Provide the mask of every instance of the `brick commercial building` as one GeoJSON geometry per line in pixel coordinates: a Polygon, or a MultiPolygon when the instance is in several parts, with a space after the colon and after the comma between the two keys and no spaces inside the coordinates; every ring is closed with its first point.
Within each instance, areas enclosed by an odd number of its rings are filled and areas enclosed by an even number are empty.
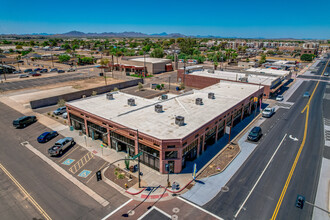
{"type": "Polygon", "coordinates": [[[244,118],[251,114],[258,105],[254,101],[256,96],[261,103],[264,88],[259,86],[232,82],[221,82],[201,90],[196,90],[170,98],[164,96],[160,99],[146,99],[119,92],[110,93],[67,103],[68,120],[71,126],[94,139],[100,139],[110,147],[118,151],[123,151],[132,156],[140,152],[144,153],[140,158],[142,163],[162,173],[166,173],[164,165],[169,164],[170,170],[175,173],[180,173],[188,160],[193,160],[206,151],[208,146],[212,145],[234,126],[244,118]]]}
{"type": "Polygon", "coordinates": [[[187,74],[183,75],[183,69],[178,69],[177,80],[180,82],[184,82],[185,86],[201,89],[215,84],[220,82],[229,81],[248,84],[258,85],[264,87],[264,98],[268,98],[276,94],[278,90],[286,81],[282,79],[283,75],[273,75],[269,74],[267,75],[258,73],[254,74],[248,72],[244,73],[240,72],[219,71],[215,70],[204,70],[201,66],[198,70],[195,66],[194,68],[186,68],[186,73],[187,74]]]}

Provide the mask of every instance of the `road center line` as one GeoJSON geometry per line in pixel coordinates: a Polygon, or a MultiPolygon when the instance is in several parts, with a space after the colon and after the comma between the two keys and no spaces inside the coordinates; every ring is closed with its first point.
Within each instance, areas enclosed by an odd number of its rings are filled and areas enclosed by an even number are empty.
{"type": "Polygon", "coordinates": [[[41,207],[33,198],[21,185],[9,172],[0,162],[0,168],[12,181],[22,192],[30,201],[35,207],[42,215],[47,220],[51,220],[51,218],[49,216],[41,207]]]}
{"type": "Polygon", "coordinates": [[[253,192],[258,183],[264,174],[268,167],[272,161],[277,152],[282,144],[287,135],[286,133],[283,138],[277,148],[268,162],[266,166],[259,177],[254,185],[246,198],[242,204],[239,209],[234,216],[236,218],[240,212],[241,210],[242,209],[249,198],[250,196],[253,192]]]}
{"type": "Polygon", "coordinates": [[[24,146],[38,156],[44,161],[65,177],[84,192],[104,207],[105,207],[110,204],[109,203],[109,202],[99,195],[94,191],[82,183],[53,161],[47,157],[38,150],[31,145],[26,141],[27,142],[20,143],[24,146]]]}

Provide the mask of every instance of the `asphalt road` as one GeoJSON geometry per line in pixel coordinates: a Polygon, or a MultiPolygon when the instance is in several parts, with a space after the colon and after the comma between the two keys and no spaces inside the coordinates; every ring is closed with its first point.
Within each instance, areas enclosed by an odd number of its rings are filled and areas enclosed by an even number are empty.
{"type": "MultiPolygon", "coordinates": [[[[265,133],[257,148],[239,170],[231,179],[228,183],[229,191],[220,193],[203,207],[225,219],[234,219],[235,214],[237,219],[271,219],[301,144],[303,139],[305,123],[306,113],[302,114],[301,112],[307,103],[309,99],[301,97],[304,92],[309,91],[311,95],[317,82],[311,81],[305,81],[292,96],[288,101],[296,103],[289,109],[279,109],[274,116],[262,124],[262,128],[265,133]],[[283,138],[283,143],[279,148],[272,161],[266,170],[239,213],[237,213],[243,203],[247,197],[265,168],[283,138]],[[298,141],[291,140],[289,136],[298,138],[298,141]]],[[[307,201],[314,203],[319,175],[320,165],[323,149],[323,134],[322,101],[326,83],[321,82],[316,91],[310,105],[307,135],[305,144],[285,194],[281,205],[277,215],[277,219],[311,219],[313,208],[309,205],[305,205],[303,210],[294,207],[297,194],[305,195],[307,201]]],[[[320,67],[319,71],[324,71],[320,67]]]]}
{"type": "MultiPolygon", "coordinates": [[[[100,219],[118,207],[128,199],[110,186],[106,187],[104,183],[100,183],[95,180],[90,181],[89,186],[100,195],[107,199],[111,203],[106,207],[102,206],[71,182],[59,173],[33,153],[20,144],[24,141],[28,141],[34,145],[37,136],[46,130],[46,127],[37,122],[23,129],[16,129],[11,126],[13,118],[14,119],[22,115],[0,102],[0,109],[2,113],[0,116],[0,130],[1,128],[0,138],[1,142],[0,147],[1,152],[0,157],[0,163],[25,189],[52,219],[100,219]]],[[[8,178],[0,168],[0,180],[1,184],[0,189],[1,200],[0,204],[1,216],[6,216],[6,219],[25,219],[40,218],[40,213],[32,204],[27,202],[27,198],[19,196],[20,190],[8,178]]]]}
{"type": "Polygon", "coordinates": [[[38,86],[42,86],[54,84],[59,83],[76,80],[86,79],[88,76],[84,73],[72,73],[68,74],[64,74],[62,75],[60,74],[55,76],[45,77],[44,78],[30,77],[32,79],[23,79],[18,81],[6,82],[0,84],[0,92],[1,90],[5,91],[22,89],[34,87],[38,86]]]}

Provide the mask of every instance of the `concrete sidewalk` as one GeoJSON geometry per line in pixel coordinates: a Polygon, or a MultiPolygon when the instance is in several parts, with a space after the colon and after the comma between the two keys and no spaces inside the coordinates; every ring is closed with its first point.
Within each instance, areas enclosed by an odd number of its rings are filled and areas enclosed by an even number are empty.
{"type": "Polygon", "coordinates": [[[314,207],[312,219],[315,220],[330,220],[330,215],[324,211],[323,210],[330,212],[330,160],[325,158],[323,158],[321,168],[319,182],[317,190],[317,192],[315,200],[315,206],[317,206],[318,207],[314,207]]]}
{"type": "MultiPolygon", "coordinates": [[[[181,196],[201,206],[203,206],[217,195],[237,171],[254,150],[257,146],[257,144],[249,143],[251,142],[246,142],[248,132],[247,132],[240,137],[239,136],[238,144],[241,149],[240,153],[222,173],[209,177],[202,179],[196,183],[194,187],[190,190],[181,196]]],[[[264,122],[265,118],[261,118],[254,123],[253,122],[253,126],[258,126],[264,122]]]]}

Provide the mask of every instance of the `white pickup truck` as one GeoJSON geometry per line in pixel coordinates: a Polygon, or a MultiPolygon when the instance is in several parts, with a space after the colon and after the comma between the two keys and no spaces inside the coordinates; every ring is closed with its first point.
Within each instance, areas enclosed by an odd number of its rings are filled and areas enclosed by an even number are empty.
{"type": "Polygon", "coordinates": [[[268,118],[270,118],[275,112],[275,108],[272,108],[268,107],[264,109],[262,113],[262,116],[268,118]]]}

